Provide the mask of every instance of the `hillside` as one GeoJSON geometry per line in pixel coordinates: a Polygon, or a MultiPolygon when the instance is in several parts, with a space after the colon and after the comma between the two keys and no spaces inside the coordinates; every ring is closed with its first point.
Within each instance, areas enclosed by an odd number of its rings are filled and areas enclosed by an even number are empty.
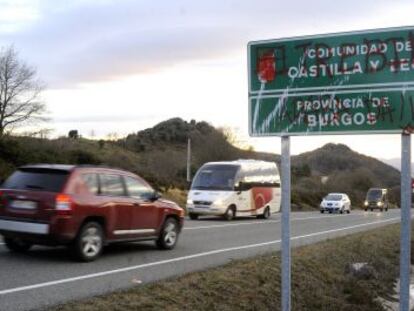
{"type": "Polygon", "coordinates": [[[333,144],[331,143],[313,151],[304,153],[293,158],[291,163],[294,165],[301,163],[306,163],[316,175],[329,175],[337,171],[353,171],[357,169],[364,168],[370,171],[374,176],[380,180],[382,186],[389,187],[399,183],[400,176],[399,171],[390,165],[386,164],[374,158],[352,151],[348,146],[340,144],[333,144]]]}
{"type": "MultiPolygon", "coordinates": [[[[401,166],[401,158],[393,158],[391,159],[381,159],[381,161],[399,170],[400,172],[401,166]]],[[[414,162],[412,162],[411,165],[411,175],[414,176],[414,162]]]]}
{"type": "MultiPolygon", "coordinates": [[[[205,122],[187,122],[177,117],[160,123],[153,127],[129,135],[125,138],[117,141],[89,140],[81,138],[76,139],[64,137],[51,140],[26,137],[4,137],[0,142],[0,178],[3,180],[18,166],[30,163],[51,163],[100,164],[121,168],[134,172],[144,177],[157,188],[165,192],[171,189],[188,189],[186,174],[187,139],[192,138],[192,163],[191,167],[193,175],[203,163],[210,161],[237,160],[241,158],[258,159],[279,162],[280,158],[278,155],[239,149],[230,143],[226,134],[205,122]]],[[[322,197],[329,192],[339,191],[348,193],[356,207],[361,204],[367,189],[374,186],[387,187],[392,189],[392,199],[397,203],[399,195],[399,171],[375,159],[355,152],[343,145],[328,144],[316,150],[292,157],[292,200],[295,208],[317,208],[322,197]]],[[[181,192],[180,197],[181,203],[186,199],[181,192]]]]}
{"type": "Polygon", "coordinates": [[[90,140],[82,138],[75,138],[63,137],[56,139],[42,139],[30,137],[17,137],[11,136],[3,137],[0,141],[0,181],[5,179],[16,167],[30,163],[94,164],[105,165],[125,169],[141,175],[159,190],[173,194],[173,198],[184,204],[186,195],[181,191],[172,189],[188,189],[189,185],[186,180],[187,137],[192,139],[192,174],[204,163],[210,161],[235,160],[241,158],[253,158],[267,160],[273,160],[278,158],[275,154],[259,153],[238,149],[228,142],[226,134],[205,122],[187,122],[177,117],[160,123],[151,128],[131,134],[127,137],[116,141],[90,140]]]}
{"type": "Polygon", "coordinates": [[[329,192],[344,192],[349,194],[354,207],[360,206],[365,197],[366,191],[371,187],[382,187],[391,189],[391,200],[398,205],[399,199],[400,185],[400,173],[397,169],[374,158],[360,154],[341,144],[327,144],[321,148],[296,156],[292,158],[292,164],[293,170],[300,168],[299,172],[308,171],[308,175],[294,177],[293,192],[293,202],[299,204],[305,204],[314,205],[317,200],[329,192]]]}
{"type": "Polygon", "coordinates": [[[236,160],[242,158],[247,158],[260,159],[270,161],[274,161],[279,159],[277,155],[266,153],[258,153],[253,151],[243,150],[236,147],[231,144],[224,133],[205,122],[197,122],[193,120],[191,122],[187,122],[179,118],[175,118],[160,123],[151,128],[129,135],[124,139],[117,142],[117,145],[136,153],[145,160],[142,163],[141,168],[145,173],[145,175],[154,175],[155,180],[164,186],[177,186],[183,188],[188,186],[185,181],[186,173],[187,139],[190,138],[192,147],[192,161],[191,165],[192,175],[194,175],[198,168],[203,164],[210,161],[221,161],[236,160]]]}

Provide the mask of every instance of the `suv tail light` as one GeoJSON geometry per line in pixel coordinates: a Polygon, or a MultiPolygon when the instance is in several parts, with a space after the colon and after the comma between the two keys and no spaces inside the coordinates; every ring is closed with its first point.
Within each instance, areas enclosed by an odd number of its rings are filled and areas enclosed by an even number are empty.
{"type": "Polygon", "coordinates": [[[55,209],[57,210],[59,214],[66,215],[68,215],[72,213],[72,206],[73,208],[72,200],[70,196],[66,194],[58,194],[56,197],[55,205],[55,209]]]}

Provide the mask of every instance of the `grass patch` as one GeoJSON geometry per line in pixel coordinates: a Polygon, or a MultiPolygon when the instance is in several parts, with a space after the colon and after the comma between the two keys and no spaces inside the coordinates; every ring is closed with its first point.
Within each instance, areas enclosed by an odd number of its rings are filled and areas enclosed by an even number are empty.
{"type": "MultiPolygon", "coordinates": [[[[344,310],[356,311],[363,310],[383,310],[376,297],[390,297],[393,293],[394,280],[399,276],[399,225],[390,225],[382,228],[297,248],[292,250],[292,310],[344,310]],[[357,279],[344,272],[348,263],[367,262],[374,267],[377,272],[376,276],[366,279],[357,279]]],[[[190,274],[152,284],[142,285],[135,288],[77,302],[65,304],[49,309],[55,311],[85,311],[112,310],[116,311],[145,310],[280,310],[280,252],[250,259],[234,261],[224,266],[190,274]]]]}
{"type": "Polygon", "coordinates": [[[178,204],[181,207],[185,209],[186,209],[186,204],[188,191],[180,189],[174,188],[170,189],[166,190],[168,191],[163,191],[163,197],[166,199],[171,200],[178,204]]]}

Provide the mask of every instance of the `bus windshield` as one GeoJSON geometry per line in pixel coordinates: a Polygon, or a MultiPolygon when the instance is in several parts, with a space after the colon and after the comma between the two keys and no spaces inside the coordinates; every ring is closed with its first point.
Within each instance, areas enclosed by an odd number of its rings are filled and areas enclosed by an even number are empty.
{"type": "Polygon", "coordinates": [[[239,166],[237,165],[212,165],[214,164],[204,166],[199,170],[194,179],[191,189],[196,190],[219,190],[230,191],[234,190],[235,183],[235,179],[239,166]]]}

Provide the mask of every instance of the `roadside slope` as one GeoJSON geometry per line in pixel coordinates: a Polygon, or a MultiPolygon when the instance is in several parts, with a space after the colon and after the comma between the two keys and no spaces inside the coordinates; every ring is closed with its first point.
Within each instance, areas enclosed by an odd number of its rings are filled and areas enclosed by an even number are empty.
{"type": "MultiPolygon", "coordinates": [[[[399,242],[399,225],[390,225],[385,227],[311,245],[293,249],[292,276],[292,310],[383,310],[376,297],[389,298],[393,293],[393,283],[398,274],[399,242]],[[356,262],[367,262],[373,266],[377,272],[372,278],[360,279],[347,275],[345,271],[347,264],[356,262]]],[[[224,266],[149,285],[145,285],[132,289],[104,296],[54,307],[50,311],[61,311],[74,310],[82,311],[105,310],[227,310],[280,310],[280,253],[275,253],[247,260],[238,260],[224,266]]]]}

